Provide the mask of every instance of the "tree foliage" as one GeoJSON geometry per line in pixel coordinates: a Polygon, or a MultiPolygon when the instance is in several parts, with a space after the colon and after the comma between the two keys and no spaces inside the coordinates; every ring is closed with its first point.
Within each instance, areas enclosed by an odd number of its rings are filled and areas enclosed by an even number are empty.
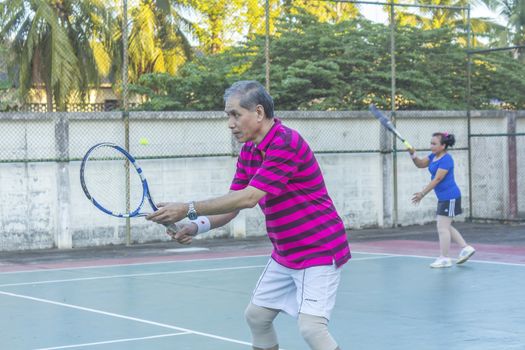
{"type": "Polygon", "coordinates": [[[71,95],[75,93],[86,93],[88,85],[97,85],[100,77],[92,44],[103,25],[103,20],[108,17],[106,11],[104,3],[99,0],[81,0],[77,1],[65,0],[14,0],[0,3],[0,39],[10,43],[10,48],[12,52],[10,66],[17,69],[18,83],[22,97],[26,96],[33,86],[43,84],[46,91],[48,110],[51,110],[54,102],[59,110],[63,110],[71,95]]]}
{"type": "Polygon", "coordinates": [[[506,27],[496,30],[494,34],[495,39],[501,39],[497,41],[500,46],[505,46],[510,43],[514,45],[525,45],[525,0],[482,0],[489,8],[495,11],[506,20],[506,27]]]}
{"type": "MultiPolygon", "coordinates": [[[[9,69],[24,97],[35,86],[45,88],[49,110],[53,104],[62,110],[72,97],[83,98],[102,81],[111,81],[118,96],[121,86],[124,44],[128,49],[128,80],[138,84],[131,89],[148,97],[148,106],[157,109],[205,109],[221,107],[222,88],[238,78],[264,80],[265,14],[265,0],[137,0],[129,3],[128,20],[129,35],[127,44],[122,42],[122,5],[120,0],[103,1],[99,0],[0,0],[0,39],[9,42],[9,69]]],[[[291,0],[268,0],[270,12],[272,94],[283,109],[349,109],[363,108],[371,101],[387,106],[390,98],[389,28],[363,19],[358,5],[346,2],[291,0]]],[[[396,103],[399,108],[461,108],[465,97],[466,56],[463,50],[466,40],[465,11],[443,9],[422,9],[412,11],[396,8],[396,52],[397,88],[396,103]]],[[[510,22],[505,30],[482,19],[473,19],[471,23],[475,41],[490,33],[522,45],[524,36],[524,0],[480,0],[499,10],[510,22]]],[[[483,87],[488,77],[505,76],[511,67],[518,73],[509,75],[509,79],[523,79],[522,68],[506,54],[480,58],[483,63],[474,66],[479,85],[483,87]]],[[[517,106],[521,103],[514,90],[506,94],[505,101],[517,106]]],[[[467,0],[439,0],[440,5],[465,6],[467,0]]],[[[503,96],[500,92],[480,92],[480,102],[491,94],[503,96]]],[[[501,84],[493,83],[485,86],[504,88],[501,84]]],[[[435,4],[436,0],[422,0],[424,4],[435,4]]],[[[514,87],[521,88],[519,80],[514,87]]]]}
{"type": "MultiPolygon", "coordinates": [[[[315,17],[303,13],[280,22],[277,27],[279,34],[271,39],[271,91],[278,109],[291,110],[328,110],[365,109],[373,102],[384,108],[390,107],[391,91],[391,63],[388,27],[362,19],[357,19],[336,23],[319,22],[315,17]]],[[[464,109],[466,100],[467,56],[455,33],[446,28],[425,30],[407,26],[399,28],[396,34],[396,103],[397,109],[464,109]]],[[[264,82],[264,37],[258,36],[241,47],[234,48],[220,54],[200,57],[182,67],[176,76],[161,76],[149,75],[133,91],[146,94],[150,101],[142,108],[149,109],[185,109],[198,110],[223,109],[222,95],[225,88],[234,81],[244,79],[254,79],[264,82]]],[[[525,68],[508,54],[496,53],[477,57],[473,64],[473,101],[476,108],[488,108],[490,100],[497,99],[514,108],[525,108],[525,68]]]]}

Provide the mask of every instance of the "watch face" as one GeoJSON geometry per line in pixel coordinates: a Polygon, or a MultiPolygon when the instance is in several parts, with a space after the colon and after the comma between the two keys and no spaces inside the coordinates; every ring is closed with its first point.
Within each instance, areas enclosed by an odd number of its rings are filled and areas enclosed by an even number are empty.
{"type": "Polygon", "coordinates": [[[197,219],[198,215],[197,214],[194,206],[194,202],[190,202],[189,205],[187,216],[190,220],[194,220],[197,219]]]}

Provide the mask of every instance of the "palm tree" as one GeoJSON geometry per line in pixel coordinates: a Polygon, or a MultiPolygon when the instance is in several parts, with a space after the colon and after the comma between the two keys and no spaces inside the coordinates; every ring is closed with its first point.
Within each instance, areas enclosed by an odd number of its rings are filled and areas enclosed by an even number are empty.
{"type": "MultiPolygon", "coordinates": [[[[199,18],[194,25],[195,32],[204,52],[213,54],[221,52],[230,44],[234,43],[236,21],[240,17],[239,12],[242,6],[243,0],[189,0],[188,2],[192,9],[196,18],[199,18]]],[[[265,18],[263,12],[261,18],[265,18]]],[[[248,5],[253,4],[249,2],[248,5]]]]}
{"type": "Polygon", "coordinates": [[[351,3],[324,1],[296,0],[283,0],[283,8],[285,12],[295,14],[297,9],[302,9],[306,12],[318,18],[320,22],[338,23],[339,22],[351,19],[356,18],[358,14],[358,5],[351,3]]]}
{"type": "MultiPolygon", "coordinates": [[[[464,35],[457,40],[462,44],[466,46],[467,10],[456,9],[458,7],[468,7],[469,1],[465,0],[419,0],[414,4],[425,5],[436,5],[447,6],[456,8],[425,8],[423,7],[418,9],[401,7],[396,8],[396,22],[400,25],[406,25],[420,28],[425,30],[445,28],[446,27],[453,28],[464,35]]],[[[477,46],[481,45],[480,38],[488,36],[491,31],[499,26],[486,18],[471,18],[472,45],[477,46]]],[[[386,6],[389,12],[389,6],[386,6]]]]}
{"type": "Polygon", "coordinates": [[[48,111],[52,111],[55,103],[58,110],[65,110],[68,101],[74,93],[86,94],[89,85],[98,84],[100,76],[98,67],[95,48],[99,41],[98,34],[102,32],[107,16],[104,0],[11,0],[0,4],[0,40],[11,43],[10,49],[14,58],[9,64],[17,67],[21,98],[25,99],[30,89],[35,86],[44,86],[46,93],[48,111]]]}
{"type": "Polygon", "coordinates": [[[158,1],[142,0],[137,7],[131,8],[131,24],[129,42],[130,74],[130,81],[136,81],[142,74],[157,72],[175,74],[179,66],[192,56],[191,45],[187,35],[192,33],[192,24],[179,13],[176,1],[170,1],[167,7],[158,6],[158,1]]]}
{"type": "Polygon", "coordinates": [[[525,0],[486,0],[482,1],[487,5],[488,8],[496,12],[505,19],[507,24],[504,30],[500,30],[495,34],[500,38],[499,43],[501,45],[525,45],[525,0]]]}
{"type": "MultiPolygon", "coordinates": [[[[137,83],[142,75],[150,73],[164,73],[175,74],[180,65],[193,56],[193,50],[188,36],[193,34],[192,23],[181,15],[184,0],[140,0],[132,3],[128,10],[129,16],[128,27],[129,35],[127,43],[128,47],[128,82],[137,83]]],[[[123,45],[122,32],[122,13],[121,0],[115,0],[115,19],[109,27],[105,35],[105,44],[111,58],[111,66],[107,67],[109,71],[108,78],[116,88],[116,94],[120,93],[123,60],[122,59],[123,45]]]]}
{"type": "MultiPolygon", "coordinates": [[[[249,38],[257,34],[265,34],[265,1],[257,0],[186,0],[199,19],[194,25],[195,31],[204,51],[212,54],[221,52],[226,48],[243,38],[249,38]]],[[[284,15],[293,15],[301,11],[311,14],[323,22],[336,23],[356,17],[359,13],[355,4],[339,2],[299,0],[269,0],[270,14],[270,32],[274,32],[274,24],[278,18],[284,15]]]]}

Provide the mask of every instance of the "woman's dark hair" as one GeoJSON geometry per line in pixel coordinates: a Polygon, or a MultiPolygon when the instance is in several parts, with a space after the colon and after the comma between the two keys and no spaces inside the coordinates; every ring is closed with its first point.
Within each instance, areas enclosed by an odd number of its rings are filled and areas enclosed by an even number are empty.
{"type": "Polygon", "coordinates": [[[445,145],[445,149],[446,149],[450,146],[451,147],[453,147],[455,143],[455,138],[454,134],[450,134],[446,132],[437,132],[432,135],[433,136],[438,136],[440,137],[440,141],[442,145],[445,145]]]}

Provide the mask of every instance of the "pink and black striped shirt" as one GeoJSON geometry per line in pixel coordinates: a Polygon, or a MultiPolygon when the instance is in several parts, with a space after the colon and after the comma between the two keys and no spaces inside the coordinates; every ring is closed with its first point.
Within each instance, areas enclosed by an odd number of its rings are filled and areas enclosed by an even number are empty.
{"type": "Polygon", "coordinates": [[[297,132],[283,125],[279,120],[275,118],[275,123],[260,144],[256,145],[252,142],[245,142],[238,158],[236,173],[230,188],[235,191],[243,189],[249,185],[268,193],[258,202],[265,215],[268,235],[273,245],[272,258],[285,267],[299,269],[315,266],[335,264],[340,267],[351,258],[349,246],[344,226],[327,192],[323,177],[315,156],[306,142],[297,132]]]}

